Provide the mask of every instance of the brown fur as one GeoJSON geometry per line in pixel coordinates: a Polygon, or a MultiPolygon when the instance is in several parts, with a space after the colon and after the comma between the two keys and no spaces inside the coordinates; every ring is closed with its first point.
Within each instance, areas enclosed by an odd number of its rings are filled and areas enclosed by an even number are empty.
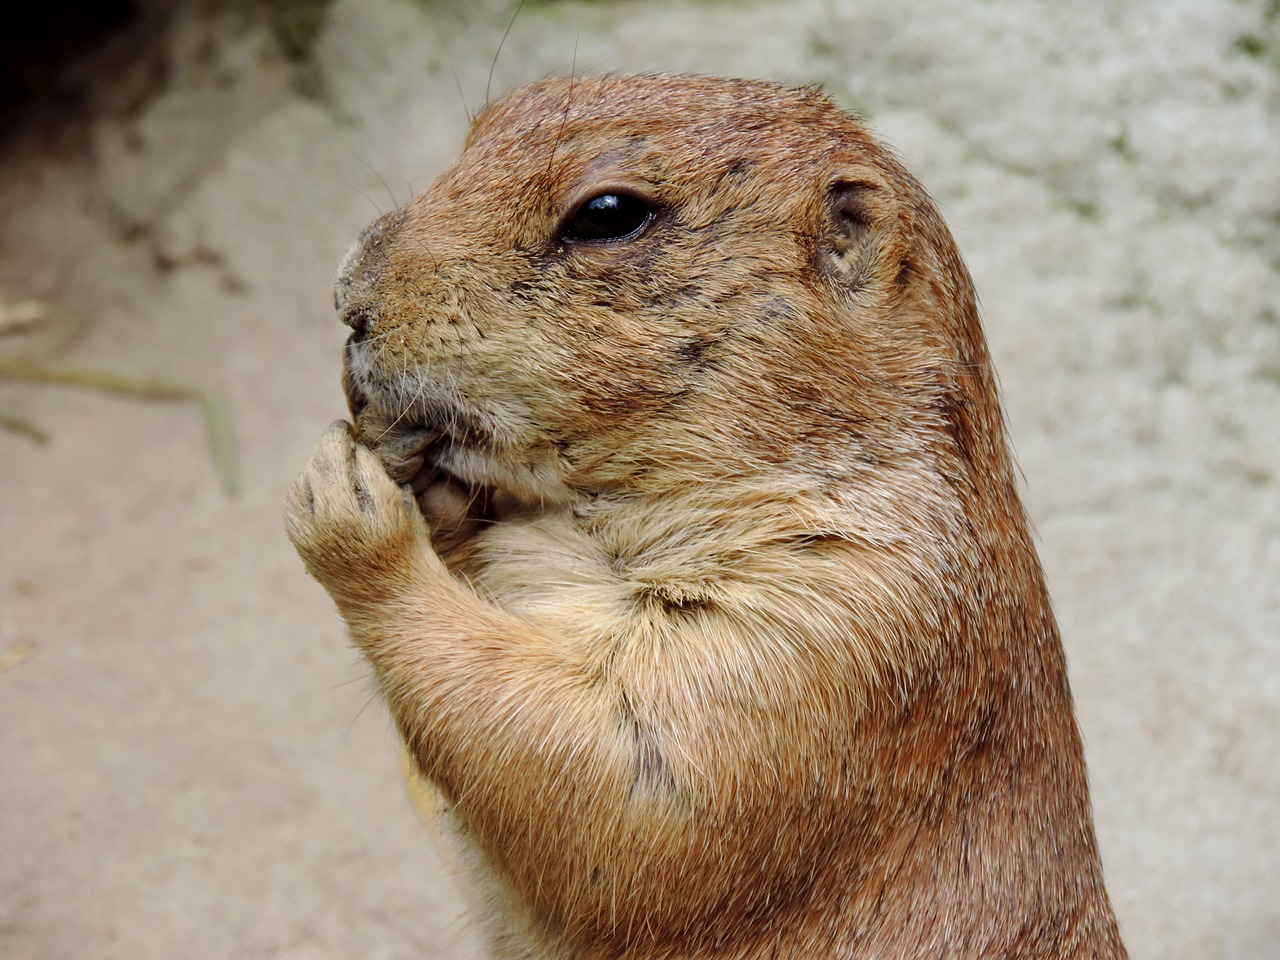
{"type": "Polygon", "coordinates": [[[360,442],[343,423],[326,434],[287,505],[288,530],[309,569],[329,591],[371,665],[415,760],[445,797],[487,900],[495,956],[562,958],[1113,958],[1125,956],[1103,884],[1062,649],[1015,485],[988,356],[967,271],[926,193],[860,125],[816,91],[752,82],[666,77],[551,80],[522,89],[479,114],[458,161],[412,203],[374,223],[348,257],[338,281],[338,310],[355,329],[346,372],[360,442]],[[585,199],[609,191],[643,196],[659,213],[638,237],[595,245],[560,239],[562,221],[585,199]]]}

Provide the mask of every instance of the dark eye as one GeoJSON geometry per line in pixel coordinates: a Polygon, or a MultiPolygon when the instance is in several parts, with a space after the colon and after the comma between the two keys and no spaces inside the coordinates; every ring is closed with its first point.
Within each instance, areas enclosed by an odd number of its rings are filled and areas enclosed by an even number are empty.
{"type": "Polygon", "coordinates": [[[569,241],[613,241],[626,239],[640,232],[654,218],[654,211],[647,202],[629,194],[608,193],[596,196],[586,201],[569,217],[561,231],[562,238],[569,241]]]}

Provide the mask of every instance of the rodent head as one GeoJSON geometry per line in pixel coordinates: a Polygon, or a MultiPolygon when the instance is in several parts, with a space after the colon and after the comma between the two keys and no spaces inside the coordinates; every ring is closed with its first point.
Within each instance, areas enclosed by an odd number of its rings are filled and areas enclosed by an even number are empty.
{"type": "Polygon", "coordinates": [[[813,89],[704,78],[609,76],[535,83],[487,107],[475,120],[458,160],[414,201],[374,222],[349,253],[336,283],[339,314],[355,330],[347,354],[347,384],[355,408],[378,407],[381,423],[430,428],[437,465],[467,484],[502,487],[528,502],[567,502],[585,492],[783,471],[817,477],[964,444],[949,417],[976,406],[999,426],[971,287],[950,240],[922,189],[854,120],[813,89]]]}

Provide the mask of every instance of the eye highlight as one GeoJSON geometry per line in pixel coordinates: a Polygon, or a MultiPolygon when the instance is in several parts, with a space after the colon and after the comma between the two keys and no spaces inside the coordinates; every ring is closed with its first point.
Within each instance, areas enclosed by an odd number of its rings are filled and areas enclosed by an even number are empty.
{"type": "Polygon", "coordinates": [[[606,242],[626,240],[638,235],[655,218],[655,212],[648,202],[633,195],[622,193],[604,193],[588,199],[569,216],[559,234],[565,241],[586,242],[606,242]]]}

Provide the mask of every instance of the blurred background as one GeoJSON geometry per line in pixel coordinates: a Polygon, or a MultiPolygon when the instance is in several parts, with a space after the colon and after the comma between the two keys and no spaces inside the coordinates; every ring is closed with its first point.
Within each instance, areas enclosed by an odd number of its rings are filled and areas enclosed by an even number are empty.
{"type": "Polygon", "coordinates": [[[935,195],[975,276],[1041,549],[1070,657],[1109,886],[1134,958],[1280,957],[1280,5],[1274,0],[1040,0],[863,0],[571,2],[487,0],[113,0],[47,3],[6,26],[0,54],[0,958],[477,958],[478,944],[456,882],[407,796],[393,729],[325,594],[307,578],[281,530],[280,501],[326,423],[344,414],[330,285],[341,254],[365,224],[422,189],[458,149],[469,118],[490,97],[548,74],[671,70],[821,84],[890,143],[935,195]]]}

